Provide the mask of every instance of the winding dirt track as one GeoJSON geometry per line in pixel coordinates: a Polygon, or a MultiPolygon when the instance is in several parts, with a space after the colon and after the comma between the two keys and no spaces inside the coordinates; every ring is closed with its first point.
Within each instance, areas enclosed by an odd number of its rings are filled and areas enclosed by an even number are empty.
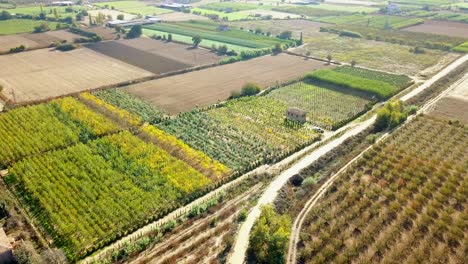
{"type": "MultiPolygon", "coordinates": [[[[274,201],[279,191],[282,187],[290,178],[315,161],[339,145],[347,139],[363,131],[369,127],[374,123],[376,117],[375,115],[369,119],[358,124],[338,138],[319,148],[307,155],[289,169],[285,171],[274,180],[266,189],[256,206],[252,209],[243,225],[241,227],[237,235],[233,253],[228,260],[228,263],[237,264],[244,262],[248,245],[251,230],[256,220],[260,215],[260,210],[261,206],[268,204],[274,201]]],[[[420,86],[401,98],[402,101],[406,101],[428,88],[437,81],[468,60],[468,55],[465,55],[428,80],[420,86]]],[[[317,199],[323,196],[327,189],[334,181],[337,177],[331,177],[318,191],[315,197],[317,199]]],[[[296,228],[293,225],[292,233],[292,237],[296,236],[297,239],[293,239],[291,248],[295,251],[299,233],[300,227],[296,228]]],[[[288,263],[295,263],[295,259],[296,252],[291,252],[287,256],[288,263]]],[[[353,124],[341,128],[343,129],[351,127],[353,124]]],[[[432,100],[427,104],[431,104],[432,100]]],[[[306,213],[299,215],[306,215],[306,213]]]]}

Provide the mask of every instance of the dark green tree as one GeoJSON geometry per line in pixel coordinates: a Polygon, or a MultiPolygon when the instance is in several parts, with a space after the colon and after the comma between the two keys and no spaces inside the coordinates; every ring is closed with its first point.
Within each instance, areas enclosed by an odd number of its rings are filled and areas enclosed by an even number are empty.
{"type": "Polygon", "coordinates": [[[126,35],[126,37],[130,39],[131,38],[137,38],[141,36],[142,34],[142,26],[140,25],[135,25],[131,27],[131,28],[126,35]]]}

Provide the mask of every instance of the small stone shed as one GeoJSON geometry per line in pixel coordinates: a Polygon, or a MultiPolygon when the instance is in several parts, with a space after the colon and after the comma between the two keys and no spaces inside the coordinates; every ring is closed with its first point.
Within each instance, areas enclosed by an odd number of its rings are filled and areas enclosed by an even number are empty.
{"type": "Polygon", "coordinates": [[[289,120],[295,121],[301,123],[305,123],[307,120],[307,112],[303,110],[297,108],[291,107],[293,108],[288,108],[286,115],[289,120]]]}

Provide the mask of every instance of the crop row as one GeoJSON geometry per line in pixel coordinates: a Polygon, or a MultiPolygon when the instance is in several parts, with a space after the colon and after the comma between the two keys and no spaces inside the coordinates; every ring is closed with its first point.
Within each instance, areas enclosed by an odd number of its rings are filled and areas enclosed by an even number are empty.
{"type": "Polygon", "coordinates": [[[361,263],[382,262],[415,263],[431,261],[463,263],[465,257],[464,236],[467,214],[465,208],[468,189],[466,172],[467,158],[464,147],[468,142],[468,137],[465,128],[427,117],[419,117],[395,135],[374,147],[340,176],[339,180],[307,217],[301,237],[300,262],[305,263],[344,263],[357,262],[361,263]]]}
{"type": "Polygon", "coordinates": [[[55,243],[65,251],[70,260],[75,260],[114,240],[123,234],[137,228],[152,219],[157,218],[180,205],[194,192],[211,183],[209,179],[182,161],[175,158],[153,144],[148,144],[128,132],[122,132],[91,141],[86,145],[81,143],[65,149],[50,152],[40,156],[32,156],[14,164],[10,169],[10,174],[6,180],[28,204],[34,215],[54,238],[55,243]]]}
{"type": "Polygon", "coordinates": [[[37,154],[58,148],[62,148],[76,143],[80,141],[84,142],[92,138],[115,131],[119,129],[115,123],[96,113],[75,99],[71,98],[56,99],[50,103],[24,107],[11,110],[5,113],[0,114],[0,147],[2,150],[0,153],[0,165],[5,166],[26,156],[37,154]]]}
{"type": "Polygon", "coordinates": [[[369,93],[375,96],[380,99],[384,99],[389,97],[395,93],[398,89],[398,88],[388,83],[382,81],[365,78],[361,77],[357,75],[353,75],[336,71],[329,69],[323,69],[311,73],[306,75],[306,79],[330,83],[343,87],[363,92],[369,93]]]}

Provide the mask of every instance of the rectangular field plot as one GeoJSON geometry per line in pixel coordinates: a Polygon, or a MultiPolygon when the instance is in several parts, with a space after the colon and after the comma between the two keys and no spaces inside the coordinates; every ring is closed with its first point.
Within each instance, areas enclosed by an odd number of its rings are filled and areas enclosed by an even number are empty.
{"type": "Polygon", "coordinates": [[[468,175],[466,171],[468,160],[466,148],[468,141],[467,126],[452,125],[446,120],[440,120],[426,116],[418,116],[388,138],[375,145],[343,172],[309,213],[303,224],[298,249],[298,257],[301,263],[337,263],[343,261],[347,263],[415,263],[436,260],[458,263],[466,262],[466,252],[465,239],[467,212],[466,208],[468,175]]]}
{"type": "Polygon", "coordinates": [[[253,82],[265,87],[286,81],[301,77],[306,73],[319,68],[328,67],[323,62],[312,60],[306,60],[300,57],[285,54],[281,54],[277,56],[266,56],[242,62],[214,67],[207,69],[169,77],[128,86],[127,91],[140,98],[148,101],[171,114],[176,114],[184,111],[188,111],[197,106],[207,106],[217,102],[226,100],[233,91],[240,91],[243,85],[247,82],[253,82]]]}
{"type": "Polygon", "coordinates": [[[467,38],[468,40],[468,24],[464,23],[460,23],[443,21],[436,21],[428,20],[423,24],[410,27],[404,29],[405,31],[429,33],[449,36],[467,38]]]}
{"type": "Polygon", "coordinates": [[[114,1],[112,2],[104,2],[94,3],[96,6],[119,10],[125,12],[132,14],[145,16],[146,15],[156,15],[168,13],[173,12],[173,11],[169,9],[159,8],[152,5],[148,5],[142,2],[138,1],[114,1]]]}
{"type": "Polygon", "coordinates": [[[301,32],[303,34],[303,38],[309,38],[316,37],[322,33],[319,33],[320,27],[330,25],[328,24],[322,23],[308,20],[296,19],[294,20],[262,20],[240,21],[230,22],[229,25],[236,28],[241,28],[249,30],[253,30],[260,29],[264,32],[270,32],[272,35],[276,36],[283,32],[287,30],[292,31],[292,37],[299,40],[301,32]]]}
{"type": "Polygon", "coordinates": [[[454,59],[456,55],[449,54],[441,51],[426,49],[424,54],[417,54],[410,52],[411,46],[401,45],[356,38],[341,37],[329,34],[324,34],[323,36],[315,38],[310,38],[305,40],[306,44],[293,50],[295,52],[306,55],[309,51],[312,57],[326,58],[330,53],[334,60],[350,63],[354,59],[357,63],[357,65],[379,70],[408,75],[415,75],[423,70],[432,66],[438,63],[445,57],[454,59]]]}
{"type": "Polygon", "coordinates": [[[22,199],[28,202],[29,208],[34,216],[54,238],[55,244],[63,249],[69,259],[73,261],[86,255],[88,251],[102,247],[104,243],[112,241],[123,234],[143,225],[149,220],[158,218],[181,205],[184,200],[189,200],[190,195],[211,183],[209,179],[182,161],[175,158],[154,145],[146,143],[126,130],[118,134],[110,135],[84,144],[80,143],[65,149],[49,152],[41,156],[28,158],[16,163],[9,169],[10,173],[6,180],[22,199]]]}
{"type": "Polygon", "coordinates": [[[81,48],[76,50],[65,52],[56,51],[45,49],[8,55],[0,56],[0,65],[6,65],[0,69],[0,84],[4,88],[2,93],[12,101],[18,103],[51,98],[103,86],[145,77],[153,75],[152,73],[98,53],[86,48],[81,48]]]}
{"type": "Polygon", "coordinates": [[[161,74],[185,69],[197,66],[218,63],[223,57],[204,49],[195,49],[190,46],[171,42],[166,42],[145,38],[139,38],[135,39],[115,41],[111,42],[102,42],[87,45],[88,48],[114,58],[152,72],[156,74],[161,74]]]}
{"type": "Polygon", "coordinates": [[[24,45],[28,49],[45,48],[56,42],[65,40],[68,42],[73,42],[77,38],[82,37],[64,30],[59,30],[57,31],[50,31],[42,33],[19,34],[9,35],[0,36],[0,53],[7,52],[12,48],[19,47],[17,46],[24,45]]]}

